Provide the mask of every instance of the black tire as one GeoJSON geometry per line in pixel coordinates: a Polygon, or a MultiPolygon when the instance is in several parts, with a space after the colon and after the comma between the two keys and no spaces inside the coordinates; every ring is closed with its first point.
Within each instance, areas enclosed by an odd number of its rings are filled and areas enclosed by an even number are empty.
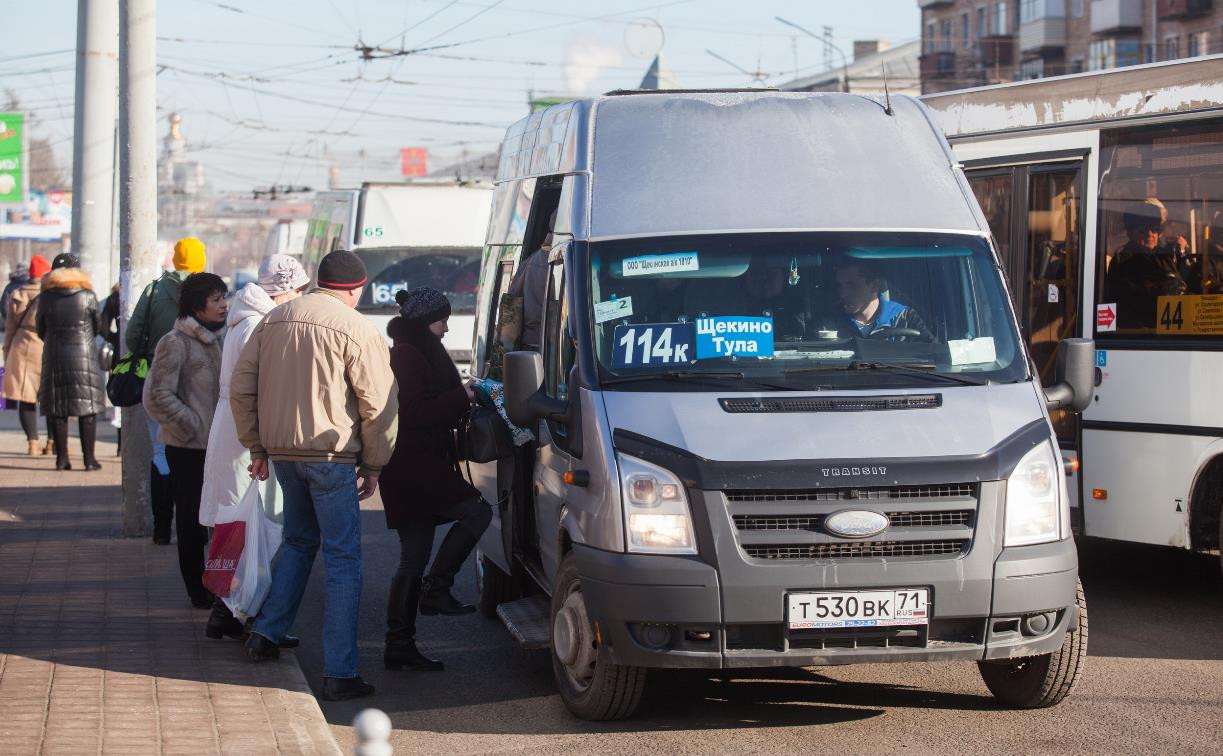
{"type": "Polygon", "coordinates": [[[486,555],[477,550],[476,557],[476,572],[477,586],[479,593],[479,609],[483,616],[490,619],[497,619],[496,609],[499,604],[519,598],[513,578],[507,574],[486,555]]]}
{"type": "Polygon", "coordinates": [[[597,721],[619,720],[631,716],[640,704],[646,681],[646,668],[614,664],[610,659],[610,651],[595,640],[593,628],[585,616],[584,603],[581,599],[581,586],[574,555],[570,552],[562,561],[558,572],[556,589],[552,595],[550,615],[551,620],[550,645],[554,674],[563,703],[572,714],[584,720],[597,721]],[[580,658],[589,658],[589,664],[580,664],[582,680],[577,679],[558,655],[558,615],[565,609],[569,618],[573,618],[576,603],[581,621],[570,623],[570,627],[584,629],[590,650],[585,649],[586,643],[574,643],[584,648],[580,658]]]}
{"type": "Polygon", "coordinates": [[[1027,709],[1051,707],[1059,703],[1069,696],[1078,682],[1086,663],[1088,639],[1088,616],[1084,592],[1080,581],[1076,589],[1077,623],[1066,635],[1060,648],[1050,654],[1003,661],[984,661],[978,663],[980,673],[986,685],[995,698],[1008,706],[1027,709]]]}

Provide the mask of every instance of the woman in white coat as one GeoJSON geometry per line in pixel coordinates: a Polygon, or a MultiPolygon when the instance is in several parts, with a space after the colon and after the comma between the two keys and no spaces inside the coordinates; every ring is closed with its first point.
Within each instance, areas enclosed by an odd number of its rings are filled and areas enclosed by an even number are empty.
{"type": "MultiPolygon", "coordinates": [[[[258,283],[249,283],[235,295],[230,305],[221,363],[219,400],[208,439],[199,517],[201,525],[213,528],[222,508],[238,505],[250,485],[259,485],[263,512],[273,523],[280,524],[282,515],[279,487],[269,465],[269,478],[262,482],[253,482],[247,470],[250,460],[249,452],[239,441],[228,399],[230,379],[241,352],[255,328],[267,313],[277,306],[300,296],[309,285],[309,278],[296,258],[282,254],[272,254],[261,263],[258,283]]],[[[217,640],[224,637],[243,638],[244,626],[231,609],[243,618],[256,614],[258,606],[230,606],[220,597],[215,603],[206,628],[206,635],[217,640]]],[[[278,538],[267,547],[274,551],[279,542],[278,538]]]]}

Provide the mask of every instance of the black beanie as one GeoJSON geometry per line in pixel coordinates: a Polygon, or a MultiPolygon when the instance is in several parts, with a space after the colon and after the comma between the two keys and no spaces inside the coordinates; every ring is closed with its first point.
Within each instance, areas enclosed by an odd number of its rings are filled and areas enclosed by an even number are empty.
{"type": "Polygon", "coordinates": [[[367,275],[365,265],[357,255],[349,251],[343,250],[335,250],[326,255],[319,264],[317,275],[317,285],[321,288],[340,290],[351,290],[367,284],[367,275]]]}
{"type": "Polygon", "coordinates": [[[63,268],[80,268],[79,258],[75,255],[70,253],[61,253],[55,257],[52,263],[52,269],[55,270],[63,268]]]}
{"type": "Polygon", "coordinates": [[[396,300],[400,305],[400,314],[405,320],[426,325],[448,318],[451,314],[451,305],[447,297],[441,292],[428,287],[422,287],[407,291],[400,291],[396,293],[396,300]]]}

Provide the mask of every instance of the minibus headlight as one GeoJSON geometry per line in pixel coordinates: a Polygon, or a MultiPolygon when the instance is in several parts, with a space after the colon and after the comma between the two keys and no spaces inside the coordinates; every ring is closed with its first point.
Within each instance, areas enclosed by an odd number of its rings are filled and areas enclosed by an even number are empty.
{"type": "Polygon", "coordinates": [[[1055,541],[1066,536],[1062,522],[1069,519],[1062,511],[1067,506],[1059,461],[1050,442],[1046,441],[1026,453],[1007,480],[1004,546],[1017,546],[1055,541]]]}
{"type": "Polygon", "coordinates": [[[668,554],[693,554],[697,553],[688,503],[684,486],[671,472],[640,459],[622,454],[618,454],[627,547],[628,552],[668,554]]]}

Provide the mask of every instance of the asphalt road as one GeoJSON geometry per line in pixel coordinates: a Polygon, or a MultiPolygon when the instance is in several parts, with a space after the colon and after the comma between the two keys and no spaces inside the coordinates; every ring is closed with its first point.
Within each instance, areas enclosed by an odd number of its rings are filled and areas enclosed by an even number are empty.
{"type": "MultiPolygon", "coordinates": [[[[1220,753],[1223,749],[1223,589],[1217,559],[1161,549],[1092,541],[1079,545],[1090,620],[1089,660],[1082,680],[1072,697],[1054,709],[1027,712],[1002,710],[989,695],[972,663],[873,665],[741,672],[729,680],[705,673],[654,673],[643,709],[630,721],[592,724],[570,717],[555,692],[548,652],[522,652],[500,624],[475,614],[459,618],[421,617],[419,631],[420,647],[447,662],[442,673],[385,672],[381,664],[386,589],[398,557],[398,543],[375,503],[363,512],[365,580],[361,613],[362,674],[379,688],[376,697],[355,702],[320,703],[343,748],[350,753],[355,739],[350,724],[357,711],[370,705],[388,712],[394,725],[393,743],[397,753],[603,753],[624,752],[711,753],[715,752],[974,753],[1220,753]]],[[[321,674],[322,570],[320,557],[296,626],[303,638],[300,659],[317,693],[321,674]]],[[[474,568],[470,558],[455,591],[463,599],[475,601],[474,568]]]]}

